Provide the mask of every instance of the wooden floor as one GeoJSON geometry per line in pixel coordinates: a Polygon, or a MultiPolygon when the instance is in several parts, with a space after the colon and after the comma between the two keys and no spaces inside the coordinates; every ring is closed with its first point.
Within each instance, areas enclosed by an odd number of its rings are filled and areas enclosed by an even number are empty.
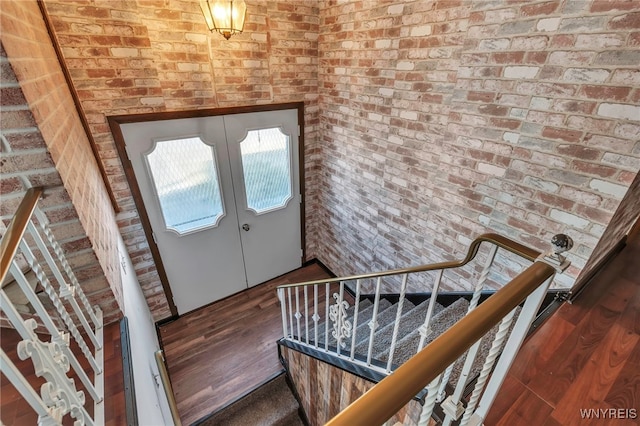
{"type": "Polygon", "coordinates": [[[518,355],[498,396],[485,424],[510,426],[525,425],[556,426],[585,425],[640,425],[640,239],[636,236],[611,263],[597,275],[591,285],[571,304],[565,304],[528,339],[518,355]],[[589,411],[591,419],[585,418],[587,414],[582,410],[607,410],[597,412],[600,417],[595,419],[595,411],[589,411]]]}
{"type": "Polygon", "coordinates": [[[275,288],[280,285],[330,277],[319,265],[313,264],[215,303],[160,327],[160,335],[164,348],[165,356],[181,419],[184,424],[188,425],[220,409],[284,371],[277,357],[276,341],[282,336],[282,325],[280,309],[275,288]]]}
{"type": "MultiPolygon", "coordinates": [[[[105,326],[104,335],[105,395],[105,425],[110,426],[120,426],[126,424],[126,418],[120,333],[119,322],[105,326]]],[[[0,375],[0,417],[3,425],[37,425],[37,416],[27,403],[4,375],[0,375]]],[[[38,389],[45,380],[35,375],[33,365],[30,360],[22,361],[17,357],[16,346],[21,339],[14,329],[0,328],[0,340],[2,348],[11,360],[20,370],[32,386],[38,389]]],[[[79,391],[84,389],[80,380],[76,377],[75,382],[79,391]]],[[[72,424],[72,419],[68,414],[64,419],[64,425],[72,424]]],[[[89,365],[85,362],[82,367],[87,373],[91,371],[89,365]]],[[[71,346],[75,353],[79,352],[73,343],[71,346]]],[[[88,403],[90,413],[93,409],[93,405],[88,403]]],[[[85,397],[90,401],[90,396],[85,392],[85,397]]],[[[50,339],[42,337],[41,340],[47,341],[50,339]]]]}

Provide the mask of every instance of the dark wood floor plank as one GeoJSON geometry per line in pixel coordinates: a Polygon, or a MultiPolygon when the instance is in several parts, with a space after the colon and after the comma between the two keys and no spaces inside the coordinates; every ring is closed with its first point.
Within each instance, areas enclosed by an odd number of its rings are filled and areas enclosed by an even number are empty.
{"type": "Polygon", "coordinates": [[[177,404],[183,423],[190,424],[226,406],[280,373],[282,369],[277,353],[276,341],[282,337],[282,318],[276,291],[278,285],[318,279],[329,278],[327,272],[318,265],[310,265],[185,315],[174,321],[160,327],[160,333],[177,404]]]}
{"type": "Polygon", "coordinates": [[[529,405],[533,403],[520,398],[514,402],[509,379],[523,378],[523,384],[534,404],[540,399],[555,409],[549,417],[536,423],[524,423],[514,420],[513,426],[539,424],[548,426],[567,425],[638,425],[640,413],[640,265],[640,237],[628,240],[628,245],[601,271],[573,304],[564,304],[559,311],[543,324],[532,338],[528,339],[518,355],[510,372],[505,386],[499,393],[488,417],[491,421],[485,424],[496,424],[503,421],[507,414],[505,407],[512,405],[511,410],[519,410],[518,405],[529,405]],[[586,418],[586,413],[579,410],[601,410],[598,417],[586,418]],[[620,418],[620,413],[624,417],[625,410],[635,410],[625,412],[635,418],[620,418]],[[545,340],[551,348],[544,349],[545,340]],[[552,354],[544,361],[545,354],[552,354]]]}
{"type": "Polygon", "coordinates": [[[497,426],[530,425],[542,424],[549,416],[553,409],[551,406],[528,389],[524,388],[515,402],[495,424],[497,426]]]}
{"type": "Polygon", "coordinates": [[[582,420],[579,411],[576,407],[586,409],[590,408],[601,407],[615,380],[620,374],[627,360],[640,340],[638,336],[629,332],[618,324],[614,324],[582,369],[578,375],[568,388],[551,416],[562,424],[573,424],[582,420]]]}
{"type": "Polygon", "coordinates": [[[555,407],[584,367],[592,353],[596,350],[600,342],[619,316],[619,314],[599,306],[595,306],[590,312],[576,327],[574,332],[566,338],[564,345],[559,348],[534,378],[528,383],[528,387],[547,402],[555,407]],[[550,381],[555,385],[549,386],[550,381]]]}

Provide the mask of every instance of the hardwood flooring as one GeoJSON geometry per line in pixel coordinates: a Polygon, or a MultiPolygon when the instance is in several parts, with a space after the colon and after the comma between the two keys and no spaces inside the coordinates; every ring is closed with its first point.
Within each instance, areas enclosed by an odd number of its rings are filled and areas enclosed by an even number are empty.
{"type": "Polygon", "coordinates": [[[318,264],[312,264],[183,316],[176,320],[160,327],[160,333],[169,372],[181,419],[184,424],[190,424],[226,406],[284,371],[277,356],[276,341],[283,335],[280,308],[275,289],[279,285],[330,277],[318,264]]]}
{"type": "MultiPolygon", "coordinates": [[[[126,424],[126,417],[119,322],[105,326],[104,332],[105,398],[105,426],[120,426],[126,424]]],[[[0,375],[0,417],[3,425],[37,425],[37,416],[27,403],[4,375],[0,375]]],[[[18,333],[14,329],[0,328],[0,340],[2,349],[36,390],[45,380],[35,375],[33,365],[30,360],[22,361],[18,358],[16,346],[21,339],[18,333]]],[[[80,358],[84,371],[91,372],[91,367],[80,358]]],[[[65,425],[71,425],[73,419],[68,415],[63,418],[65,425]]],[[[84,389],[80,380],[76,377],[75,382],[79,391],[84,389]]],[[[74,353],[79,353],[79,349],[72,343],[71,347],[74,353]]],[[[93,412],[93,404],[87,404],[89,413],[93,412]]],[[[90,396],[85,393],[85,397],[90,401],[90,396]]],[[[49,340],[42,336],[41,340],[49,340]]]]}
{"type": "Polygon", "coordinates": [[[640,264],[640,236],[634,236],[616,258],[597,274],[594,280],[572,304],[565,304],[528,339],[516,358],[504,384],[485,422],[488,425],[621,425],[640,425],[640,264]],[[589,410],[590,419],[583,410],[589,410]]]}

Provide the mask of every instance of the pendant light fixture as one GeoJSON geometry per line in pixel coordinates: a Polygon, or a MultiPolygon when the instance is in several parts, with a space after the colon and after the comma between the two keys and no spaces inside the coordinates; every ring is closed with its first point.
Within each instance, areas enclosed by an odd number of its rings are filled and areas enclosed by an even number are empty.
{"type": "Polygon", "coordinates": [[[216,31],[223,35],[227,40],[234,34],[242,33],[246,14],[246,5],[244,0],[201,0],[200,3],[207,25],[212,32],[216,31]]]}

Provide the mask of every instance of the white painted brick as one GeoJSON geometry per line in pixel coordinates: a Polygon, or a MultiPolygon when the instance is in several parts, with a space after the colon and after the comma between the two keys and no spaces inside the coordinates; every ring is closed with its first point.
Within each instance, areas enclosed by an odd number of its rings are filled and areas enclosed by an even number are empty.
{"type": "Polygon", "coordinates": [[[404,110],[400,112],[400,117],[406,119],[412,120],[416,120],[418,118],[418,114],[414,111],[410,111],[404,110]]]}
{"type": "Polygon", "coordinates": [[[400,4],[396,4],[398,5],[392,5],[388,7],[387,12],[389,14],[395,15],[402,14],[404,9],[404,5],[400,4]]]}
{"type": "Polygon", "coordinates": [[[614,196],[618,198],[622,198],[625,194],[627,190],[626,186],[615,184],[597,179],[592,179],[589,186],[593,189],[606,194],[614,196]]]}
{"type": "Polygon", "coordinates": [[[378,93],[382,96],[388,97],[392,97],[394,93],[394,89],[384,87],[380,87],[382,88],[379,88],[378,93]]]}
{"type": "Polygon", "coordinates": [[[532,109],[545,110],[549,110],[553,102],[553,100],[549,98],[537,97],[533,97],[530,102],[530,108],[532,109]]]}
{"type": "Polygon", "coordinates": [[[478,220],[480,223],[486,226],[488,226],[491,221],[492,220],[488,217],[483,215],[479,215],[478,220]]]}
{"type": "Polygon", "coordinates": [[[398,70],[413,70],[415,67],[415,63],[411,61],[401,61],[397,63],[396,68],[398,70]]]}
{"type": "Polygon", "coordinates": [[[255,32],[251,33],[251,39],[255,41],[264,42],[268,41],[267,40],[267,35],[266,33],[262,33],[255,32]]]}
{"type": "Polygon", "coordinates": [[[479,163],[477,167],[478,171],[488,174],[500,177],[504,176],[506,169],[490,164],[484,163],[479,163]]]}
{"type": "Polygon", "coordinates": [[[504,73],[504,78],[529,79],[534,78],[537,74],[539,70],[539,67],[525,66],[511,66],[505,68],[504,73]]]}
{"type": "Polygon", "coordinates": [[[375,121],[382,121],[382,115],[375,113],[369,113],[368,116],[369,119],[375,121]]]}
{"type": "Polygon", "coordinates": [[[517,133],[509,132],[505,132],[503,135],[503,140],[510,143],[515,144],[517,144],[520,135],[517,133]]]}
{"type": "Polygon", "coordinates": [[[258,68],[262,67],[262,62],[258,60],[244,60],[242,63],[245,68],[258,68]]]}
{"type": "Polygon", "coordinates": [[[554,31],[558,29],[560,22],[560,18],[546,18],[538,21],[536,28],[539,31],[554,31]]]}
{"type": "Polygon", "coordinates": [[[482,40],[479,44],[479,50],[504,50],[508,48],[511,42],[510,39],[504,38],[499,39],[490,39],[482,40]]]}
{"type": "MultiPolygon", "coordinates": [[[[196,33],[185,33],[185,40],[203,43],[207,41],[207,36],[206,34],[196,33]]],[[[266,41],[266,34],[260,34],[265,37],[263,41],[266,41]]],[[[252,39],[257,40],[257,39],[253,37],[253,33],[252,35],[252,39]]]]}
{"type": "Polygon", "coordinates": [[[610,74],[609,70],[601,69],[571,68],[570,68],[565,71],[563,78],[564,80],[578,82],[583,82],[600,83],[605,82],[610,74]]]}
{"type": "Polygon", "coordinates": [[[153,106],[161,105],[165,102],[163,97],[144,97],[140,99],[140,101],[142,105],[153,106]]]}
{"type": "Polygon", "coordinates": [[[617,104],[603,103],[598,107],[597,114],[599,115],[607,117],[632,120],[636,121],[640,121],[640,106],[631,105],[623,104],[617,104]]]}
{"type": "Polygon", "coordinates": [[[341,45],[343,47],[341,48],[349,49],[353,48],[354,42],[349,40],[345,41],[343,41],[341,45]]]}
{"type": "Polygon", "coordinates": [[[430,25],[424,25],[420,26],[411,28],[411,36],[416,37],[426,36],[431,34],[432,32],[432,26],[430,25]]]}
{"type": "Polygon", "coordinates": [[[389,135],[388,140],[391,143],[399,145],[403,145],[404,143],[404,139],[400,137],[393,135],[389,135]]]}
{"type": "Polygon", "coordinates": [[[575,215],[556,209],[551,209],[550,216],[551,218],[570,226],[580,229],[584,229],[591,223],[585,219],[575,215]]]}
{"type": "Polygon", "coordinates": [[[405,188],[408,186],[408,182],[404,179],[398,178],[400,177],[393,177],[391,178],[391,182],[395,184],[405,188]]]}
{"type": "Polygon", "coordinates": [[[139,50],[135,48],[115,48],[115,47],[110,49],[111,52],[114,57],[138,57],[139,55],[139,50]]]}
{"type": "Polygon", "coordinates": [[[177,63],[176,66],[179,71],[199,71],[200,69],[200,65],[196,63],[177,63]]]}
{"type": "Polygon", "coordinates": [[[337,74],[343,75],[346,74],[346,69],[343,67],[337,67],[334,69],[334,73],[337,74]]]}
{"type": "Polygon", "coordinates": [[[387,39],[381,39],[375,41],[375,47],[381,49],[385,48],[389,48],[391,45],[391,40],[387,39]]]}

